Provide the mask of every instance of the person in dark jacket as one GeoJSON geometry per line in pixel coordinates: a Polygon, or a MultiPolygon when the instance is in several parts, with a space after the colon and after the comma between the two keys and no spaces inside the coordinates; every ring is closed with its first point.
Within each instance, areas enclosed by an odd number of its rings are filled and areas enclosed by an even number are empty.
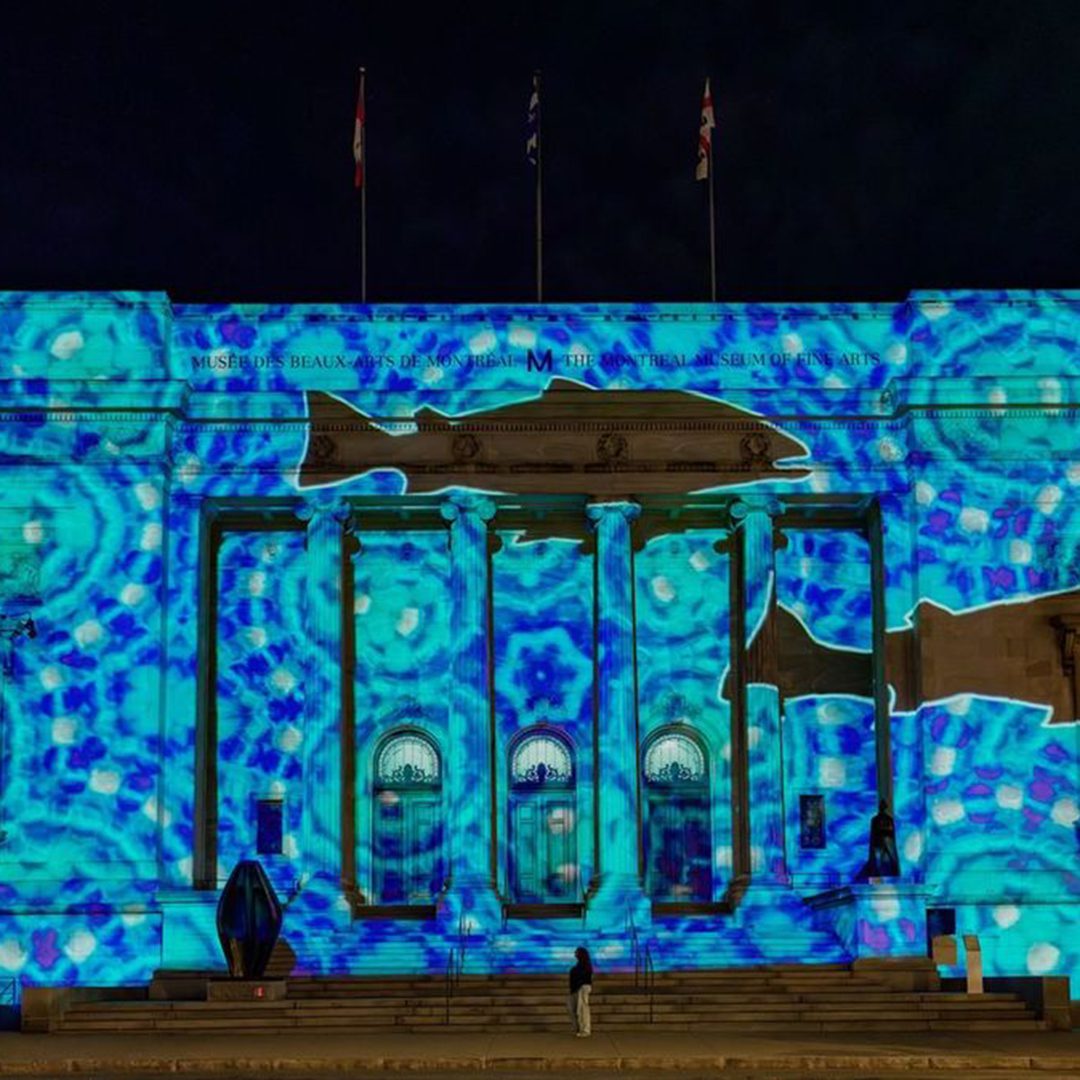
{"type": "Polygon", "coordinates": [[[575,951],[576,964],[569,972],[569,991],[568,1007],[577,1037],[587,1037],[591,1035],[591,1017],[589,1003],[592,985],[592,965],[588,949],[579,946],[575,951]]]}

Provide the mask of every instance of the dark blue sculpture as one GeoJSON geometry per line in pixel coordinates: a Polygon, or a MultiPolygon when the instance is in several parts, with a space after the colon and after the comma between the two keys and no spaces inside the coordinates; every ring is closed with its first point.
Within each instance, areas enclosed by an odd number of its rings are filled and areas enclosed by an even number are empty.
{"type": "Polygon", "coordinates": [[[894,820],[889,810],[888,802],[883,798],[879,805],[879,811],[871,820],[870,831],[869,857],[855,878],[856,882],[865,882],[872,878],[892,878],[899,877],[900,871],[894,820]]]}
{"type": "Polygon", "coordinates": [[[283,919],[283,909],[260,862],[245,859],[237,864],[223,889],[217,908],[217,931],[230,973],[235,978],[260,978],[264,973],[281,930],[283,919]]]}

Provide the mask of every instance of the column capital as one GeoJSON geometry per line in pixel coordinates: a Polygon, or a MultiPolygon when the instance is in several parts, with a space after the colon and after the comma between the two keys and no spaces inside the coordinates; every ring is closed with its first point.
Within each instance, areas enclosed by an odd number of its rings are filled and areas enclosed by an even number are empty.
{"type": "Polygon", "coordinates": [[[344,498],[335,498],[329,499],[325,498],[314,500],[305,500],[296,510],[297,519],[308,522],[318,519],[325,519],[329,518],[343,525],[347,524],[353,516],[353,506],[344,498]]]}
{"type": "Polygon", "coordinates": [[[783,505],[780,499],[774,496],[755,494],[751,495],[742,495],[730,506],[730,517],[736,524],[744,521],[753,514],[765,514],[769,516],[776,516],[783,512],[783,505]]]}
{"type": "Polygon", "coordinates": [[[493,500],[482,494],[466,491],[452,493],[440,504],[440,513],[444,520],[451,523],[474,513],[482,522],[486,523],[492,520],[496,513],[496,506],[493,500]]]}
{"type": "Polygon", "coordinates": [[[640,516],[642,507],[637,502],[626,500],[625,501],[597,502],[588,503],[585,509],[586,516],[590,522],[598,525],[602,519],[616,514],[623,517],[629,524],[640,516]]]}

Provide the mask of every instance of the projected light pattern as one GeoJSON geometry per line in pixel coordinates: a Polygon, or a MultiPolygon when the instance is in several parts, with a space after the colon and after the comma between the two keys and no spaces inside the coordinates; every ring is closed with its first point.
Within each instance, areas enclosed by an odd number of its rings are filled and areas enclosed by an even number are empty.
{"type": "Polygon", "coordinates": [[[867,858],[867,822],[877,809],[872,699],[827,695],[790,699],[784,704],[783,749],[785,771],[787,848],[789,868],[800,884],[820,886],[849,883],[867,858]],[[799,846],[799,793],[821,794],[825,801],[826,847],[817,849],[799,846]]]}
{"type": "MultiPolygon", "coordinates": [[[[450,558],[445,530],[414,530],[404,534],[372,529],[361,532],[359,553],[352,557],[356,720],[356,859],[358,883],[364,894],[376,899],[375,833],[378,827],[376,810],[381,795],[377,793],[374,754],[389,734],[417,730],[430,738],[446,769],[452,748],[448,741],[448,699],[451,661],[449,576],[450,558]]],[[[416,848],[432,848],[434,837],[414,837],[416,848]]],[[[381,796],[383,804],[399,799],[389,791],[381,796]]],[[[445,849],[433,853],[436,862],[445,862],[445,849]]],[[[457,759],[449,767],[463,767],[457,759]]],[[[425,824],[417,819],[415,829],[425,824]]]]}
{"type": "Polygon", "coordinates": [[[1076,796],[1077,765],[1075,727],[1045,727],[1040,711],[1017,704],[964,696],[920,710],[926,733],[927,874],[933,877],[984,876],[1005,869],[1010,873],[1009,895],[1018,899],[1036,899],[1046,894],[1048,880],[1062,880],[1080,897],[1080,881],[1077,877],[1077,823],[1080,818],[1076,796]]]}
{"type": "MultiPolygon", "coordinates": [[[[0,794],[0,970],[31,983],[142,983],[163,956],[177,967],[220,962],[210,916],[172,902],[193,880],[200,542],[205,500],[285,501],[402,493],[405,477],[387,470],[358,476],[328,492],[297,493],[296,470],[307,449],[305,389],[329,390],[365,413],[407,420],[426,404],[451,416],[537,396],[551,376],[517,361],[552,350],[557,372],[596,389],[682,388],[762,413],[806,447],[810,477],[757,483],[741,494],[877,494],[883,515],[888,627],[902,630],[920,600],[960,613],[1080,587],[1080,454],[1072,405],[1080,295],[960,293],[891,305],[563,308],[399,308],[183,307],[140,293],[89,297],[7,294],[0,299],[0,382],[17,409],[0,421],[0,542],[37,575],[36,640],[13,648],[11,675],[3,678],[4,789],[0,794]]],[[[1077,813],[1078,726],[1038,701],[961,695],[892,716],[897,825],[905,883],[922,887],[935,905],[958,907],[958,931],[981,934],[987,973],[1080,973],[1077,813]]],[[[629,581],[622,561],[602,566],[599,627],[572,628],[571,584],[586,608],[594,560],[558,540],[496,554],[496,781],[505,798],[508,738],[529,721],[530,680],[509,667],[511,652],[559,638],[548,665],[564,690],[581,799],[589,802],[588,671],[598,629],[602,677],[626,689],[627,657],[602,655],[613,632],[624,639],[631,579],[637,596],[638,716],[646,727],[689,701],[714,752],[714,891],[722,875],[729,824],[716,815],[726,785],[727,704],[719,694],[728,645],[722,587],[694,594],[686,582],[723,572],[715,551],[706,570],[664,571],[675,594],[663,613],[647,567],[655,550],[693,544],[689,535],[652,540],[629,581]],[[678,686],[665,687],[659,658],[681,638],[678,686]],[[561,595],[566,614],[544,626],[540,608],[561,595]]],[[[478,625],[469,624],[465,652],[452,624],[452,558],[440,531],[365,533],[355,569],[356,861],[360,890],[373,888],[370,757],[379,738],[397,726],[428,730],[448,762],[455,749],[447,703],[479,700],[480,682],[454,687],[451,675],[475,650],[478,625]]],[[[840,881],[865,858],[865,805],[874,770],[870,713],[860,698],[810,695],[783,703],[782,756],[774,688],[762,684],[750,692],[752,825],[763,844],[758,870],[774,871],[779,847],[797,879],[840,881]],[[831,779],[826,852],[795,851],[795,794],[823,774],[831,779]]],[[[879,887],[831,923],[844,945],[782,903],[757,925],[721,926],[728,963],[920,951],[920,900],[879,887]]],[[[262,655],[277,642],[304,638],[302,600],[287,604],[263,647],[252,644],[241,598],[218,622],[222,722],[257,760],[252,785],[288,784],[286,831],[296,837],[293,755],[273,744],[286,713],[303,700],[303,677],[280,697],[281,717],[256,707],[262,655]]],[[[442,970],[446,951],[399,925],[324,931],[330,916],[295,906],[286,914],[286,937],[307,948],[309,969],[442,970]]],[[[776,552],[776,594],[820,644],[867,649],[862,593],[803,569],[791,547],[776,552]]],[[[537,919],[488,937],[490,967],[563,962],[581,930],[537,919]]],[[[221,808],[248,822],[251,791],[219,760],[221,808]]],[[[301,596],[302,532],[288,537],[291,571],[281,596],[301,596]]],[[[257,550],[239,536],[222,552],[222,581],[257,550]]],[[[692,953],[693,920],[660,922],[692,953]]],[[[612,759],[598,781],[615,774],[623,800],[634,778],[612,759]]],[[[580,873],[589,871],[585,817],[578,822],[580,873]]],[[[625,693],[601,725],[627,719],[625,693]]],[[[837,537],[837,567],[850,561],[849,538],[837,537]]],[[[758,577],[751,608],[760,610],[768,583],[758,577]]],[[[625,956],[625,942],[609,940],[611,963],[625,956]]],[[[15,610],[15,596],[0,591],[3,611],[15,610]]]]}
{"type": "Polygon", "coordinates": [[[708,779],[704,826],[709,837],[711,876],[708,899],[720,899],[731,874],[730,706],[720,693],[730,662],[730,586],[728,558],[714,547],[725,535],[718,530],[694,529],[681,534],[655,536],[635,557],[635,603],[639,723],[641,744],[665,729],[686,728],[704,743],[708,753],[708,779]]]}
{"type": "Polygon", "coordinates": [[[276,891],[286,898],[301,874],[300,834],[303,793],[301,785],[301,754],[304,726],[304,673],[308,666],[305,633],[309,571],[303,531],[226,532],[218,552],[217,695],[217,782],[218,804],[217,860],[219,884],[224,882],[238,861],[256,857],[256,799],[282,799],[285,813],[281,854],[259,856],[276,891]]]}
{"type": "Polygon", "coordinates": [[[792,528],[782,531],[787,543],[778,547],[776,554],[777,601],[798,618],[810,624],[811,632],[834,647],[868,652],[871,648],[871,606],[869,545],[866,537],[853,530],[792,528]]]}
{"type": "Polygon", "coordinates": [[[530,901],[543,897],[577,902],[590,879],[595,864],[591,841],[593,821],[593,560],[578,541],[560,538],[525,542],[522,532],[500,531],[501,548],[493,556],[494,645],[497,788],[508,811],[499,839],[499,863],[507,896],[530,901]],[[565,739],[571,772],[567,784],[545,791],[543,780],[537,780],[535,791],[520,783],[516,792],[508,767],[511,750],[522,733],[548,730],[565,739]]]}
{"type": "MultiPolygon", "coordinates": [[[[852,881],[867,856],[867,822],[877,809],[872,682],[869,655],[872,643],[872,608],[869,542],[858,530],[787,528],[776,554],[777,602],[787,612],[812,625],[815,633],[834,648],[858,651],[865,659],[863,685],[847,693],[828,693],[828,686],[818,689],[817,680],[828,679],[820,670],[806,671],[807,684],[784,703],[783,744],[788,865],[802,887],[838,885],[852,881]],[[801,846],[798,794],[817,793],[824,799],[825,847],[815,849],[801,846]]],[[[780,650],[779,665],[805,665],[807,660],[780,650]]]]}

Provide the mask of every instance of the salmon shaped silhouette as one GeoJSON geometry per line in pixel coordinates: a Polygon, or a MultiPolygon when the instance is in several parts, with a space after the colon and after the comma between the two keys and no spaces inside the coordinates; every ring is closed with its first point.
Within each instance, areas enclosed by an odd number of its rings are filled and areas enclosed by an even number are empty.
{"type": "Polygon", "coordinates": [[[297,482],[303,488],[334,483],[375,470],[398,470],[406,476],[410,492],[429,493],[458,485],[515,494],[573,494],[682,493],[768,480],[799,481],[809,476],[810,469],[778,465],[786,459],[808,457],[808,447],[755,414],[718,400],[682,391],[632,391],[592,390],[569,380],[555,379],[541,396],[461,417],[451,417],[427,407],[410,418],[408,434],[388,434],[384,425],[402,425],[400,417],[378,421],[327,393],[308,391],[309,439],[297,482]]]}
{"type": "MultiPolygon", "coordinates": [[[[956,613],[924,599],[915,607],[910,626],[886,633],[885,676],[894,693],[893,711],[908,712],[927,702],[946,700],[962,695],[1010,699],[1052,709],[1051,725],[1080,721],[1080,670],[1069,660],[1080,645],[1080,589],[1016,602],[991,604],[956,613]]],[[[813,637],[802,621],[782,605],[776,605],[758,630],[757,638],[768,638],[768,649],[773,653],[775,681],[783,697],[842,695],[873,696],[873,676],[870,652],[831,646],[813,637]]],[[[722,695],[730,701],[731,673],[724,678],[722,695]]]]}

